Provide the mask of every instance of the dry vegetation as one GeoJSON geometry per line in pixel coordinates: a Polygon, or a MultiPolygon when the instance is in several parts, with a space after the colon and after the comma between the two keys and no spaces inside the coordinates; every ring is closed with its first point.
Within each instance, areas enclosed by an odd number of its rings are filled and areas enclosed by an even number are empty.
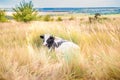
{"type": "Polygon", "coordinates": [[[29,23],[11,22],[4,23],[0,23],[0,80],[120,80],[120,16],[118,15],[114,15],[104,16],[110,19],[103,19],[99,22],[97,22],[89,23],[88,16],[79,16],[79,20],[76,16],[71,16],[74,17],[74,20],[64,20],[60,22],[54,21],[51,22],[37,21],[29,23]],[[56,55],[58,54],[53,52],[48,53],[47,49],[41,46],[41,40],[39,39],[39,35],[44,33],[48,33],[70,40],[74,42],[80,46],[80,54],[76,51],[73,52],[75,53],[66,53],[62,58],[56,55]]]}

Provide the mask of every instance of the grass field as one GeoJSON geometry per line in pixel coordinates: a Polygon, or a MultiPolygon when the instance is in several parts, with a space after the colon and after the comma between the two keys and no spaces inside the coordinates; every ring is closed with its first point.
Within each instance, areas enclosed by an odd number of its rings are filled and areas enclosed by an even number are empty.
{"type": "Polygon", "coordinates": [[[71,16],[59,16],[62,18],[66,18],[62,21],[51,21],[47,22],[43,21],[34,21],[29,23],[25,23],[12,21],[4,23],[0,23],[0,80],[120,80],[120,15],[104,15],[105,18],[99,21],[94,21],[90,24],[88,19],[89,15],[71,15],[75,18],[72,20],[66,19],[71,16]],[[62,57],[57,57],[55,52],[51,52],[49,53],[46,48],[42,47],[41,42],[42,44],[42,42],[39,37],[41,34],[45,34],[46,33],[52,34],[54,35],[74,42],[80,46],[80,54],[76,51],[74,51],[75,55],[70,54],[66,54],[67,57],[61,58],[62,57]]]}

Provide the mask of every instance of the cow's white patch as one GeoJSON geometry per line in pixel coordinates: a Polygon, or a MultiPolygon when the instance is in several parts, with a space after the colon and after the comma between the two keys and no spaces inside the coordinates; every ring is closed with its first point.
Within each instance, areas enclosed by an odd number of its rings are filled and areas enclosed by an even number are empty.
{"type": "Polygon", "coordinates": [[[44,36],[44,40],[43,45],[46,46],[47,45],[47,41],[50,36],[49,34],[45,34],[44,36]]]}
{"type": "Polygon", "coordinates": [[[57,48],[55,48],[55,51],[58,53],[69,53],[72,52],[70,53],[77,51],[75,50],[79,50],[79,46],[72,42],[67,41],[63,43],[57,48]]]}

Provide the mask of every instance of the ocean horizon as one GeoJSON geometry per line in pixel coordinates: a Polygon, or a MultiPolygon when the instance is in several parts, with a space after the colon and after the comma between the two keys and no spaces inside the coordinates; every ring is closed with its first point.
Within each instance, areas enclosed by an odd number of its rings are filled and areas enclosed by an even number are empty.
{"type": "MultiPolygon", "coordinates": [[[[120,14],[120,7],[87,7],[89,8],[85,7],[81,7],[83,8],[35,8],[37,11],[42,12],[62,12],[75,13],[80,13],[93,14],[97,13],[104,14],[120,14]]],[[[3,9],[9,12],[13,12],[12,8],[0,8],[3,9]]]]}

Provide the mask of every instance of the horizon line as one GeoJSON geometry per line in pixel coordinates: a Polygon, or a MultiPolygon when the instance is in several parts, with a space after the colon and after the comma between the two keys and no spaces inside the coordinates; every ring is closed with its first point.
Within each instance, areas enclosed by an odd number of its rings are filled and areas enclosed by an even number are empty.
{"type": "MultiPolygon", "coordinates": [[[[116,7],[112,6],[114,7],[110,6],[105,6],[107,7],[103,6],[105,7],[100,6],[96,7],[92,6],[94,7],[33,7],[36,8],[120,8],[120,6],[114,6],[116,7]]],[[[2,7],[5,8],[15,8],[13,7],[2,7]]],[[[1,6],[0,9],[2,8],[1,6]]]]}

